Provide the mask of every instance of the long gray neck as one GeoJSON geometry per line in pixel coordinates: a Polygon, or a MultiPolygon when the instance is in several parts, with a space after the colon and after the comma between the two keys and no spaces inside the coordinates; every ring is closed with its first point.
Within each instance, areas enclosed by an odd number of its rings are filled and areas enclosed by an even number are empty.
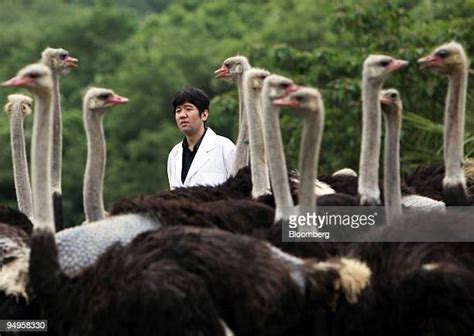
{"type": "Polygon", "coordinates": [[[449,81],[444,120],[445,129],[444,132],[444,157],[446,173],[443,180],[444,194],[445,201],[447,205],[464,205],[467,203],[466,182],[463,168],[464,154],[463,142],[464,136],[465,111],[467,79],[468,73],[466,66],[460,71],[449,76],[449,81]],[[447,192],[447,189],[452,189],[452,192],[447,192]]]}
{"type": "Polygon", "coordinates": [[[250,157],[252,180],[252,197],[257,198],[263,195],[270,193],[270,182],[265,149],[262,109],[261,102],[261,90],[256,90],[249,88],[245,88],[245,92],[248,97],[246,104],[246,111],[249,128],[250,150],[250,157]]]}
{"type": "Polygon", "coordinates": [[[244,69],[244,72],[239,76],[237,80],[237,84],[239,96],[239,132],[236,144],[236,148],[235,153],[234,160],[231,173],[232,176],[235,176],[239,170],[249,164],[249,137],[248,124],[247,117],[245,111],[245,100],[243,90],[243,73],[248,69],[244,69]]]}
{"type": "Polygon", "coordinates": [[[362,90],[363,110],[362,133],[362,137],[360,161],[359,171],[358,192],[361,197],[361,204],[380,204],[380,192],[378,184],[378,180],[381,134],[381,110],[378,96],[383,83],[371,81],[364,76],[362,90]]]}
{"type": "Polygon", "coordinates": [[[283,208],[289,208],[294,206],[290,191],[285,157],[280,129],[279,114],[279,109],[274,106],[269,96],[269,87],[264,83],[262,94],[262,104],[263,112],[265,144],[269,167],[272,188],[276,206],[275,215],[275,222],[283,218],[283,208]]]}
{"type": "Polygon", "coordinates": [[[105,216],[103,196],[103,184],[106,159],[106,146],[103,129],[102,118],[105,111],[92,111],[85,107],[84,110],[84,122],[87,138],[87,160],[84,178],[84,187],[83,191],[84,209],[87,222],[93,222],[103,219],[105,216]]]}
{"type": "Polygon", "coordinates": [[[62,155],[62,117],[60,99],[59,79],[60,75],[53,71],[53,122],[52,145],[52,164],[51,169],[52,187],[52,191],[60,194],[62,193],[61,186],[62,155]]]}
{"type": "Polygon", "coordinates": [[[15,185],[18,207],[21,212],[31,219],[33,218],[33,203],[32,194],[28,169],[24,134],[23,127],[23,121],[24,117],[21,110],[21,104],[13,104],[10,118],[11,146],[12,154],[15,185]]]}
{"type": "Polygon", "coordinates": [[[385,133],[384,152],[384,202],[387,224],[391,224],[402,213],[401,202],[400,173],[399,151],[400,141],[401,115],[398,113],[387,113],[389,114],[384,114],[386,134],[385,133]]]}
{"type": "Polygon", "coordinates": [[[32,161],[32,182],[33,202],[34,216],[36,223],[35,228],[47,230],[55,232],[51,192],[51,145],[52,118],[51,107],[52,95],[51,90],[44,90],[36,96],[36,104],[34,116],[34,123],[32,135],[32,151],[31,155],[32,161]]]}
{"type": "Polygon", "coordinates": [[[317,174],[319,155],[322,138],[324,123],[324,108],[321,103],[318,111],[312,111],[309,113],[305,113],[302,137],[300,148],[299,159],[300,163],[299,168],[300,172],[299,207],[311,210],[314,212],[316,209],[316,197],[314,189],[314,182],[317,178],[317,174]]]}

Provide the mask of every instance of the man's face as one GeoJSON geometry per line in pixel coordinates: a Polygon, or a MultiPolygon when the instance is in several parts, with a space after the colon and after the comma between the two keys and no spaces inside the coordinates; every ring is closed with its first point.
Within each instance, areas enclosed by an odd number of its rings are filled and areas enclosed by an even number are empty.
{"type": "Polygon", "coordinates": [[[176,107],[175,114],[175,119],[178,127],[180,131],[186,135],[192,135],[196,133],[202,128],[205,120],[206,122],[208,115],[208,110],[204,110],[204,112],[200,115],[197,107],[191,103],[187,102],[183,104],[176,107]]]}

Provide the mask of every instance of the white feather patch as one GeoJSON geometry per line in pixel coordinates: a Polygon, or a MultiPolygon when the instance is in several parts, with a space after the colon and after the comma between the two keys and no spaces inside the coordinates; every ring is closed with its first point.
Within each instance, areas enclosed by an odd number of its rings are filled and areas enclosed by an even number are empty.
{"type": "Polygon", "coordinates": [[[26,299],[28,299],[28,296],[26,292],[26,287],[28,280],[28,271],[29,265],[30,249],[26,246],[22,246],[14,251],[14,255],[16,259],[2,266],[0,273],[0,290],[4,291],[6,295],[11,295],[17,297],[22,296],[26,299]]]}

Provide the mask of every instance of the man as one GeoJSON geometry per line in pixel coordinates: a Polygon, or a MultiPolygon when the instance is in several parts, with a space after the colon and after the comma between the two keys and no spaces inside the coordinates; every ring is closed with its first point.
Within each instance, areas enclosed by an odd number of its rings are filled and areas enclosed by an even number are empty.
{"type": "Polygon", "coordinates": [[[176,94],[173,101],[173,109],[178,128],[185,136],[183,141],[174,146],[168,157],[167,169],[170,189],[200,185],[216,185],[222,183],[229,177],[234,156],[235,146],[229,139],[218,135],[210,128],[205,126],[209,116],[209,98],[201,89],[191,88],[180,91],[176,94]]]}

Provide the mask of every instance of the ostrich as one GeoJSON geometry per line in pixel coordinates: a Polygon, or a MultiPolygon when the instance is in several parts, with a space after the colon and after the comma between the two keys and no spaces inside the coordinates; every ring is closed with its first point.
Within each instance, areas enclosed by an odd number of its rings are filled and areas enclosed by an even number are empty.
{"type": "Polygon", "coordinates": [[[77,67],[78,60],[70,56],[67,50],[60,48],[53,48],[47,47],[42,53],[41,58],[41,62],[50,68],[53,80],[53,112],[52,155],[51,177],[55,224],[57,231],[62,230],[64,226],[62,199],[61,177],[62,165],[62,116],[60,99],[59,80],[60,76],[67,74],[71,69],[77,67]]]}
{"type": "Polygon", "coordinates": [[[402,211],[401,204],[400,173],[399,151],[400,143],[400,135],[402,114],[402,103],[399,92],[396,89],[380,90],[379,99],[381,103],[381,107],[385,121],[385,127],[384,166],[384,203],[386,214],[386,218],[388,225],[400,216],[402,211]]]}
{"type": "Polygon", "coordinates": [[[275,214],[275,223],[283,218],[283,208],[295,207],[291,195],[288,180],[288,175],[282,141],[279,119],[279,108],[273,104],[275,100],[280,98],[297,89],[292,80],[278,75],[270,75],[264,80],[262,90],[262,101],[263,119],[265,127],[264,132],[265,145],[267,150],[267,156],[271,180],[271,184],[276,205],[275,214]]]}
{"type": "Polygon", "coordinates": [[[130,244],[124,247],[115,246],[109,250],[94,264],[73,280],[61,276],[54,251],[54,240],[44,235],[33,240],[30,268],[31,283],[50,320],[59,322],[59,329],[68,328],[69,333],[95,335],[128,335],[133,334],[176,335],[196,335],[211,330],[213,335],[223,335],[222,320],[236,335],[282,335],[287,334],[310,335],[314,333],[314,319],[333,308],[338,296],[342,294],[343,300],[354,304],[361,292],[369,284],[370,270],[358,260],[343,258],[322,261],[304,260],[287,255],[265,242],[249,237],[231,234],[223,231],[188,227],[170,227],[140,235],[130,244]],[[39,254],[40,249],[49,253],[39,254]],[[221,257],[216,257],[217,251],[221,257]]]}
{"type": "Polygon", "coordinates": [[[420,192],[429,191],[429,196],[436,198],[436,194],[433,189],[440,185],[440,175],[444,175],[442,182],[442,198],[447,206],[457,206],[473,204],[472,197],[467,191],[465,173],[463,169],[464,155],[463,144],[466,94],[469,63],[463,47],[454,41],[436,48],[430,55],[417,60],[422,69],[428,69],[436,73],[448,76],[449,83],[445,109],[443,150],[444,156],[444,172],[440,165],[434,165],[430,167],[421,167],[406,179],[420,192]],[[431,181],[423,181],[423,176],[427,171],[431,171],[431,181]],[[423,183],[430,183],[434,188],[426,188],[423,183]]]}
{"type": "Polygon", "coordinates": [[[33,217],[36,225],[42,229],[47,228],[49,224],[53,222],[52,199],[50,196],[46,197],[44,191],[49,192],[51,188],[50,181],[50,161],[51,163],[49,141],[51,134],[51,119],[52,93],[53,83],[50,69],[46,66],[38,63],[30,65],[20,70],[17,75],[1,85],[9,87],[26,87],[36,98],[32,139],[32,150],[31,154],[32,168],[33,217]]]}
{"type": "Polygon", "coordinates": [[[237,83],[239,95],[239,131],[231,176],[235,176],[240,169],[246,167],[249,161],[248,136],[249,131],[248,129],[249,125],[245,111],[245,104],[243,90],[243,77],[246,71],[251,67],[246,57],[242,56],[229,57],[223,62],[221,67],[214,72],[216,78],[229,80],[237,83]]]}
{"type": "Polygon", "coordinates": [[[382,90],[380,94],[380,99],[382,111],[384,116],[386,129],[385,136],[384,163],[384,204],[386,212],[386,222],[389,224],[401,215],[402,207],[407,211],[424,212],[429,212],[433,211],[438,212],[445,212],[445,204],[430,198],[415,194],[407,194],[400,182],[400,166],[399,151],[402,103],[399,92],[395,89],[389,89],[387,90],[382,90]],[[405,193],[402,197],[402,188],[405,193]]]}
{"type": "Polygon", "coordinates": [[[31,109],[32,99],[27,96],[19,94],[13,94],[8,96],[8,102],[5,106],[5,110],[10,120],[11,146],[13,161],[13,169],[15,181],[15,187],[19,211],[21,212],[31,219],[33,216],[33,204],[29,174],[28,170],[24,135],[23,128],[23,119],[31,113],[31,109]]]}
{"type": "Polygon", "coordinates": [[[282,107],[290,107],[303,118],[303,129],[299,155],[300,159],[300,165],[299,169],[301,173],[299,193],[298,197],[299,201],[298,206],[301,208],[314,209],[316,198],[313,185],[316,177],[324,124],[324,107],[321,96],[316,89],[301,87],[295,92],[286,97],[274,100],[274,105],[282,107]]]}
{"type": "Polygon", "coordinates": [[[85,171],[83,195],[84,199],[84,209],[86,217],[86,222],[88,223],[104,219],[105,215],[103,196],[103,187],[104,173],[106,161],[106,143],[105,143],[102,119],[108,108],[117,105],[127,103],[128,99],[115,94],[112,90],[101,88],[90,88],[87,92],[84,97],[83,115],[85,128],[87,136],[87,142],[88,150],[86,167],[85,171]]]}
{"type": "Polygon", "coordinates": [[[250,148],[250,160],[252,179],[252,197],[256,198],[270,193],[270,182],[266,156],[263,132],[263,126],[261,100],[261,92],[264,79],[270,75],[268,71],[257,68],[251,68],[245,72],[243,82],[243,92],[245,103],[244,113],[248,121],[250,148]]]}
{"type": "Polygon", "coordinates": [[[381,125],[381,109],[379,99],[379,93],[384,82],[392,72],[396,71],[408,65],[407,61],[400,60],[384,55],[370,55],[364,62],[362,74],[362,89],[363,119],[362,140],[361,147],[358,190],[360,197],[360,201],[362,205],[375,205],[380,204],[380,193],[378,183],[378,176],[380,149],[381,125]]]}

